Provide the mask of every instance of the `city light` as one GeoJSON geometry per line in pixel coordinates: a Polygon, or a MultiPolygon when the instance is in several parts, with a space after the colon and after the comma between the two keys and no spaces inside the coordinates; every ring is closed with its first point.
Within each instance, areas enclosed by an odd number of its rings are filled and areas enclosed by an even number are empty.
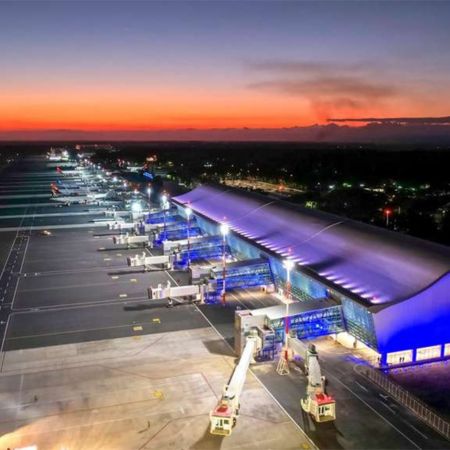
{"type": "Polygon", "coordinates": [[[388,208],[385,208],[384,211],[383,210],[386,220],[386,225],[388,228],[389,224],[389,218],[392,214],[392,210],[388,208]]]}

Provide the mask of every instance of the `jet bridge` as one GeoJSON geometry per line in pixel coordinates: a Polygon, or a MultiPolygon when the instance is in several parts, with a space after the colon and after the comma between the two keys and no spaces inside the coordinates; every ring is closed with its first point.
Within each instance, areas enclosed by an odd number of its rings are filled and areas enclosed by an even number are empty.
{"type": "Polygon", "coordinates": [[[125,245],[129,248],[133,245],[151,246],[151,244],[148,236],[143,236],[129,235],[128,233],[124,235],[114,236],[113,239],[113,243],[116,245],[125,245]]]}
{"type": "Polygon", "coordinates": [[[151,287],[148,288],[148,299],[155,300],[168,299],[170,307],[173,301],[174,300],[182,304],[183,300],[204,302],[205,297],[208,292],[208,285],[204,284],[176,286],[172,286],[169,280],[165,286],[158,284],[157,288],[151,287]]]}
{"type": "Polygon", "coordinates": [[[210,414],[210,433],[216,435],[229,436],[237,422],[240,408],[240,399],[249,367],[254,360],[254,356],[259,349],[260,341],[257,336],[248,336],[245,346],[239,361],[233,372],[228,384],[224,386],[223,392],[222,396],[214,410],[210,414]]]}
{"type": "MultiPolygon", "coordinates": [[[[176,240],[169,240],[163,241],[162,246],[164,254],[173,252],[174,251],[181,245],[187,245],[188,240],[186,239],[180,239],[176,240]]],[[[204,238],[205,237],[200,235],[200,236],[189,237],[191,238],[189,240],[191,245],[198,240],[200,240],[204,238]]]]}
{"type": "Polygon", "coordinates": [[[164,225],[164,223],[144,223],[146,222],[141,220],[139,221],[133,221],[135,231],[138,234],[152,233],[154,239],[161,231],[164,227],[168,230],[174,230],[181,229],[187,226],[182,222],[175,222],[164,225]]]}
{"type": "MultiPolygon", "coordinates": [[[[187,224],[185,220],[179,220],[175,221],[164,224],[164,222],[158,223],[146,224],[148,223],[144,223],[146,230],[153,232],[155,236],[155,238],[165,229],[166,231],[170,231],[183,230],[187,229],[187,224]]],[[[192,224],[191,222],[191,226],[192,228],[192,224]]]]}
{"type": "Polygon", "coordinates": [[[134,229],[135,224],[133,222],[115,221],[109,221],[111,222],[107,222],[108,228],[110,230],[120,230],[118,231],[126,230],[130,230],[134,229]]]}
{"type": "Polygon", "coordinates": [[[123,216],[127,217],[130,215],[130,211],[126,210],[107,209],[107,210],[104,211],[104,215],[107,217],[111,217],[114,219],[118,217],[123,217],[123,216]]]}
{"type": "MultiPolygon", "coordinates": [[[[227,263],[225,273],[225,285],[226,291],[261,286],[273,288],[274,283],[269,261],[264,258],[256,258],[258,259],[244,260],[235,262],[227,263]]],[[[224,272],[221,264],[211,270],[211,275],[216,293],[219,294],[223,291],[223,278],[224,272]]]]}
{"type": "MultiPolygon", "coordinates": [[[[166,240],[174,240],[187,239],[188,233],[187,228],[181,228],[177,229],[171,230],[166,229],[166,230],[161,232],[156,236],[155,241],[156,243],[160,243],[166,240]]],[[[202,230],[198,227],[191,227],[189,231],[189,237],[196,237],[202,235],[202,230]]]]}
{"type": "Polygon", "coordinates": [[[150,270],[151,267],[157,265],[162,265],[163,269],[169,270],[173,268],[174,255],[163,255],[149,256],[144,252],[140,255],[136,255],[133,257],[127,257],[127,263],[129,267],[142,267],[146,270],[150,270]]]}
{"type": "Polygon", "coordinates": [[[173,210],[168,210],[165,212],[161,212],[149,214],[144,218],[145,223],[150,224],[169,223],[180,221],[183,219],[178,213],[179,212],[175,209],[171,209],[173,210]]]}
{"type": "MultiPolygon", "coordinates": [[[[337,333],[344,331],[344,327],[341,310],[341,306],[333,300],[327,298],[304,301],[294,301],[289,306],[289,329],[291,334],[300,339],[310,338],[337,333]]],[[[286,305],[277,305],[274,306],[252,310],[252,315],[264,317],[266,325],[275,330],[277,342],[283,342],[284,338],[286,315],[286,305]]]]}
{"type": "MultiPolygon", "coordinates": [[[[223,240],[222,236],[204,236],[188,244],[187,245],[187,240],[182,242],[176,247],[173,249],[177,256],[177,264],[182,266],[187,264],[189,258],[191,262],[202,260],[209,260],[220,259],[223,255],[223,240]]],[[[225,246],[225,254],[230,255],[230,249],[228,245],[225,246]]]]}

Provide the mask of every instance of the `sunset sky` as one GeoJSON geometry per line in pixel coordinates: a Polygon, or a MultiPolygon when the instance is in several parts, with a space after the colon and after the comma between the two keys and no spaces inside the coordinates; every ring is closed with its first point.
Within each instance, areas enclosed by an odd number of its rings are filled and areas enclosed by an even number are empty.
{"type": "Polygon", "coordinates": [[[0,131],[68,129],[79,130],[121,130],[248,127],[288,127],[324,123],[331,117],[445,116],[450,114],[450,2],[384,1],[273,2],[243,1],[124,2],[118,1],[37,1],[0,2],[0,131]]]}

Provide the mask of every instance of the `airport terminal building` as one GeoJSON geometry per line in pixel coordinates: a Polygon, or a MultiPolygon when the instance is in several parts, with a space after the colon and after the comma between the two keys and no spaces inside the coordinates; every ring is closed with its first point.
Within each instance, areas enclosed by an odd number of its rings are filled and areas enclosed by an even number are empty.
{"type": "Polygon", "coordinates": [[[288,202],[221,186],[204,185],[172,199],[181,212],[188,205],[191,209],[200,228],[208,234],[217,234],[220,224],[226,222],[231,231],[227,237],[230,248],[244,259],[266,258],[269,262],[276,288],[284,288],[287,275],[282,262],[289,257],[295,264],[290,277],[293,295],[297,300],[298,315],[291,317],[291,328],[297,328],[299,338],[346,332],[378,353],[382,364],[396,364],[445,358],[450,356],[450,248],[315,210],[310,210],[288,202]]]}

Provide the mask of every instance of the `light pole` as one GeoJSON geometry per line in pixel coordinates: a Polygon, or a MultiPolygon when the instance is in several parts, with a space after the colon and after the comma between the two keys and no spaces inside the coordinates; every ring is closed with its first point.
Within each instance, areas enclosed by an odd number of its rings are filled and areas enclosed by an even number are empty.
{"type": "Polygon", "coordinates": [[[229,227],[226,223],[222,223],[220,227],[220,231],[222,235],[222,270],[223,268],[222,274],[223,284],[221,296],[222,305],[224,306],[226,301],[226,236],[228,235],[229,231],[229,227]]]}
{"type": "Polygon", "coordinates": [[[166,223],[166,211],[168,203],[168,196],[165,194],[163,194],[161,200],[162,198],[163,217],[164,222],[163,235],[164,236],[163,240],[166,240],[166,228],[167,230],[166,223]]]}
{"type": "Polygon", "coordinates": [[[291,301],[291,284],[290,277],[291,271],[294,266],[294,262],[289,259],[284,261],[283,265],[286,270],[286,274],[287,276],[286,280],[285,299],[286,308],[285,323],[285,354],[286,362],[288,359],[288,346],[289,324],[289,304],[291,301]]]}
{"type": "Polygon", "coordinates": [[[390,226],[389,225],[389,218],[392,213],[392,210],[388,208],[386,208],[385,210],[384,208],[384,212],[386,219],[386,227],[390,226]]]}
{"type": "Polygon", "coordinates": [[[151,198],[151,194],[152,192],[151,187],[147,187],[148,203],[149,211],[150,209],[151,198]]]}
{"type": "Polygon", "coordinates": [[[187,247],[188,253],[187,264],[188,270],[190,267],[190,262],[191,264],[190,255],[190,218],[192,214],[192,209],[189,207],[188,206],[185,210],[186,215],[187,219],[187,247]]]}

